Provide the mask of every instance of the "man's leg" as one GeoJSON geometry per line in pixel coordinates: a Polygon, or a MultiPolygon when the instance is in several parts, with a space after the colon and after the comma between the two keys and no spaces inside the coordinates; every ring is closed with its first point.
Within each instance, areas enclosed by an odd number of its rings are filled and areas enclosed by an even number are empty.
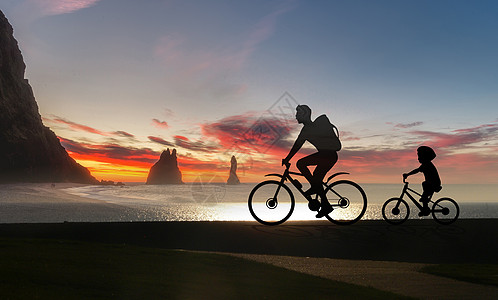
{"type": "Polygon", "coordinates": [[[318,152],[302,158],[297,161],[296,166],[303,175],[311,185],[311,189],[314,190],[315,188],[314,177],[307,166],[318,165],[320,161],[320,156],[318,152]]]}
{"type": "Polygon", "coordinates": [[[322,183],[326,175],[333,166],[334,166],[338,159],[337,153],[335,152],[325,153],[320,153],[322,154],[318,163],[313,173],[313,182],[316,187],[317,191],[321,198],[322,206],[330,205],[326,197],[324,188],[322,183]]]}
{"type": "Polygon", "coordinates": [[[324,178],[327,173],[334,165],[337,161],[337,152],[333,151],[333,152],[325,152],[320,153],[320,157],[319,162],[316,167],[313,174],[313,182],[316,188],[321,199],[321,208],[316,217],[321,218],[329,214],[333,209],[328,200],[326,196],[325,191],[323,187],[323,182],[324,178]]]}

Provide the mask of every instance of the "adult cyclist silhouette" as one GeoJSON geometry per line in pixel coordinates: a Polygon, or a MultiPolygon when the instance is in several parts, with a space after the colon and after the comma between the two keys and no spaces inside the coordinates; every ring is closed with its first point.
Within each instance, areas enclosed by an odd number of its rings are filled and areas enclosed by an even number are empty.
{"type": "Polygon", "coordinates": [[[299,159],[296,164],[297,167],[311,185],[310,189],[304,193],[313,208],[314,205],[319,212],[315,217],[320,218],[329,214],[333,209],[326,197],[322,183],[325,176],[338,160],[337,151],[341,150],[341,145],[338,136],[337,128],[330,122],[326,115],[321,115],[313,121],[311,119],[311,109],[306,105],[298,105],[296,108],[296,119],[299,123],[304,125],[294,144],[286,158],[282,159],[282,165],[287,165],[292,158],[301,148],[306,141],[310,143],[316,148],[318,152],[299,159]],[[321,199],[321,203],[312,203],[311,194],[318,194],[321,199]],[[307,166],[316,166],[312,174],[307,166]]]}

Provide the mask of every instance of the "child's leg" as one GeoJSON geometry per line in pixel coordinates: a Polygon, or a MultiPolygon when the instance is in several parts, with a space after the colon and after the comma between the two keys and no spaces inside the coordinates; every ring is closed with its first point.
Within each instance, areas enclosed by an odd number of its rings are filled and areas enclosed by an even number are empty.
{"type": "Polygon", "coordinates": [[[434,191],[433,187],[428,183],[424,181],[422,184],[423,190],[422,196],[420,200],[418,201],[422,202],[423,206],[424,209],[428,209],[428,206],[429,198],[433,195],[434,191]]]}

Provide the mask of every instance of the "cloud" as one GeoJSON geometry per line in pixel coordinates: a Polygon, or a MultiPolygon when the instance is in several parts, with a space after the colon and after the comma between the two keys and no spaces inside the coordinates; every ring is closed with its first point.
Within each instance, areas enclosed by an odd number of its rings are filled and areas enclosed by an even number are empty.
{"type": "Polygon", "coordinates": [[[168,123],[165,121],[161,121],[157,119],[152,119],[152,124],[156,127],[160,128],[165,129],[169,127],[168,123]]]}
{"type": "Polygon", "coordinates": [[[357,136],[353,133],[349,131],[340,131],[340,140],[343,141],[357,141],[361,140],[361,138],[357,136]]]}
{"type": "Polygon", "coordinates": [[[101,0],[29,0],[28,3],[38,8],[40,12],[44,15],[57,15],[61,14],[72,13],[79,10],[90,7],[91,7],[101,0]]]}
{"type": "Polygon", "coordinates": [[[113,136],[129,138],[134,138],[134,135],[125,131],[120,131],[108,132],[104,131],[85,125],[74,122],[60,117],[55,116],[52,119],[43,117],[43,121],[59,124],[65,125],[69,128],[74,131],[81,131],[85,132],[109,137],[109,136],[113,136]]]}
{"type": "Polygon", "coordinates": [[[78,142],[70,139],[59,137],[59,139],[64,148],[69,152],[72,157],[76,159],[89,160],[108,163],[115,163],[124,165],[148,167],[158,159],[159,153],[147,148],[140,148],[126,147],[116,144],[95,144],[78,142]]]}
{"type": "Polygon", "coordinates": [[[433,144],[434,146],[442,148],[447,147],[459,148],[474,144],[485,142],[489,142],[494,143],[498,138],[498,126],[497,122],[492,124],[486,124],[474,127],[454,130],[450,133],[443,133],[428,131],[413,131],[411,133],[420,137],[425,142],[433,144]]]}
{"type": "Polygon", "coordinates": [[[207,143],[199,140],[200,141],[192,141],[186,137],[185,136],[175,135],[174,138],[176,146],[181,147],[185,149],[193,151],[210,152],[214,152],[218,150],[219,149],[218,145],[210,144],[207,143]]]}
{"type": "Polygon", "coordinates": [[[106,132],[84,125],[73,122],[59,117],[55,116],[55,119],[52,119],[44,118],[44,120],[55,123],[63,124],[66,125],[73,130],[86,132],[100,135],[105,136],[109,136],[110,134],[106,132]]]}
{"type": "Polygon", "coordinates": [[[164,115],[168,117],[174,117],[175,114],[173,110],[166,108],[164,110],[164,115]]]}
{"type": "MultiPolygon", "coordinates": [[[[416,153],[416,148],[423,143],[434,147],[438,155],[435,163],[445,183],[494,182],[496,177],[494,175],[498,166],[496,155],[498,148],[497,144],[498,124],[492,123],[473,127],[457,129],[447,133],[424,131],[414,131],[406,133],[416,137],[419,141],[395,146],[389,144],[378,146],[374,145],[350,147],[345,142],[343,150],[339,151],[339,160],[330,173],[342,171],[350,172],[357,182],[397,182],[401,180],[401,174],[416,168],[419,164],[416,153]],[[472,147],[478,151],[471,152],[453,151],[460,149],[466,149],[477,143],[487,143],[485,147],[472,147]]],[[[247,113],[242,115],[231,116],[212,122],[201,125],[203,138],[195,142],[185,136],[175,135],[173,143],[158,137],[148,136],[149,140],[170,147],[178,147],[193,151],[193,155],[178,153],[178,159],[181,170],[187,177],[203,173],[223,174],[228,171],[230,155],[211,156],[207,159],[196,158],[196,153],[220,152],[233,149],[239,163],[240,174],[256,180],[265,173],[269,173],[273,170],[280,170],[280,159],[286,155],[292,145],[294,134],[287,124],[268,116],[259,118],[256,113],[247,113]],[[273,144],[268,144],[273,131],[282,134],[273,144]],[[258,131],[261,126],[273,126],[269,133],[258,131]]],[[[145,171],[158,159],[160,153],[147,148],[126,147],[115,143],[98,144],[87,142],[79,142],[68,139],[60,138],[61,142],[73,158],[78,160],[95,161],[122,170],[133,167],[145,171]]],[[[303,156],[315,151],[313,148],[301,149],[294,159],[293,163],[303,156]]]]}
{"type": "Polygon", "coordinates": [[[230,151],[230,149],[262,154],[265,153],[272,154],[268,151],[283,150],[288,151],[290,146],[286,139],[295,127],[295,123],[286,122],[288,120],[279,119],[269,116],[258,117],[253,113],[249,113],[242,115],[230,116],[211,123],[207,123],[201,124],[201,130],[203,135],[207,137],[216,139],[223,149],[230,151]]]}
{"type": "Polygon", "coordinates": [[[399,123],[393,126],[396,128],[401,128],[403,129],[410,128],[422,125],[425,123],[423,122],[417,121],[419,122],[405,123],[399,123]]]}
{"type": "Polygon", "coordinates": [[[239,71],[245,67],[253,54],[263,42],[271,38],[275,31],[279,17],[295,7],[295,1],[284,4],[262,18],[247,29],[230,36],[225,43],[217,44],[208,48],[204,45],[199,45],[196,40],[184,34],[178,33],[170,33],[157,39],[154,48],[155,57],[164,64],[168,77],[169,82],[176,81],[175,88],[181,89],[182,95],[188,92],[199,91],[212,93],[212,96],[218,98],[238,96],[244,93],[247,89],[247,85],[239,82],[230,82],[226,80],[235,76],[227,76],[239,71]]]}
{"type": "Polygon", "coordinates": [[[191,156],[183,155],[178,155],[178,162],[179,166],[183,169],[187,169],[191,171],[202,171],[200,172],[209,171],[226,171],[229,166],[226,165],[217,160],[205,161],[197,159],[191,156]]]}
{"type": "Polygon", "coordinates": [[[292,1],[287,2],[276,10],[262,18],[260,21],[255,24],[244,43],[242,47],[234,57],[238,65],[243,65],[249,58],[259,45],[268,39],[274,34],[277,22],[279,17],[289,11],[296,7],[296,3],[292,1]]]}
{"type": "Polygon", "coordinates": [[[118,136],[130,138],[134,138],[135,137],[134,135],[124,131],[117,131],[112,133],[118,136]]]}
{"type": "Polygon", "coordinates": [[[167,141],[159,137],[149,136],[148,135],[148,139],[153,142],[163,145],[167,146],[174,147],[174,144],[167,141]]]}

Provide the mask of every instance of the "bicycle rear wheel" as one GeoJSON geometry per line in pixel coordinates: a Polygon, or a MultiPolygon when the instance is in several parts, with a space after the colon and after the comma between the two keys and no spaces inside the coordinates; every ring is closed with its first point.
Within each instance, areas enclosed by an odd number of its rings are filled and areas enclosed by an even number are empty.
{"type": "Polygon", "coordinates": [[[393,225],[398,225],[404,222],[408,219],[410,211],[409,207],[406,201],[400,198],[391,198],[385,202],[382,208],[382,215],[386,222],[393,225]]]}
{"type": "Polygon", "coordinates": [[[286,221],[291,215],[295,206],[295,199],[290,189],[285,184],[281,184],[279,181],[269,180],[260,183],[254,187],[249,196],[248,203],[250,214],[260,223],[266,225],[277,225],[286,221]]]}
{"type": "Polygon", "coordinates": [[[447,225],[452,223],[458,219],[459,213],[459,207],[457,203],[453,199],[449,198],[442,198],[437,200],[434,204],[432,208],[432,215],[435,221],[441,224],[447,225]]]}
{"type": "Polygon", "coordinates": [[[334,210],[325,217],[334,224],[343,225],[348,225],[357,222],[365,213],[367,205],[367,198],[365,193],[359,185],[351,181],[345,180],[342,180],[331,183],[325,190],[326,196],[331,205],[333,206],[334,210]]]}

